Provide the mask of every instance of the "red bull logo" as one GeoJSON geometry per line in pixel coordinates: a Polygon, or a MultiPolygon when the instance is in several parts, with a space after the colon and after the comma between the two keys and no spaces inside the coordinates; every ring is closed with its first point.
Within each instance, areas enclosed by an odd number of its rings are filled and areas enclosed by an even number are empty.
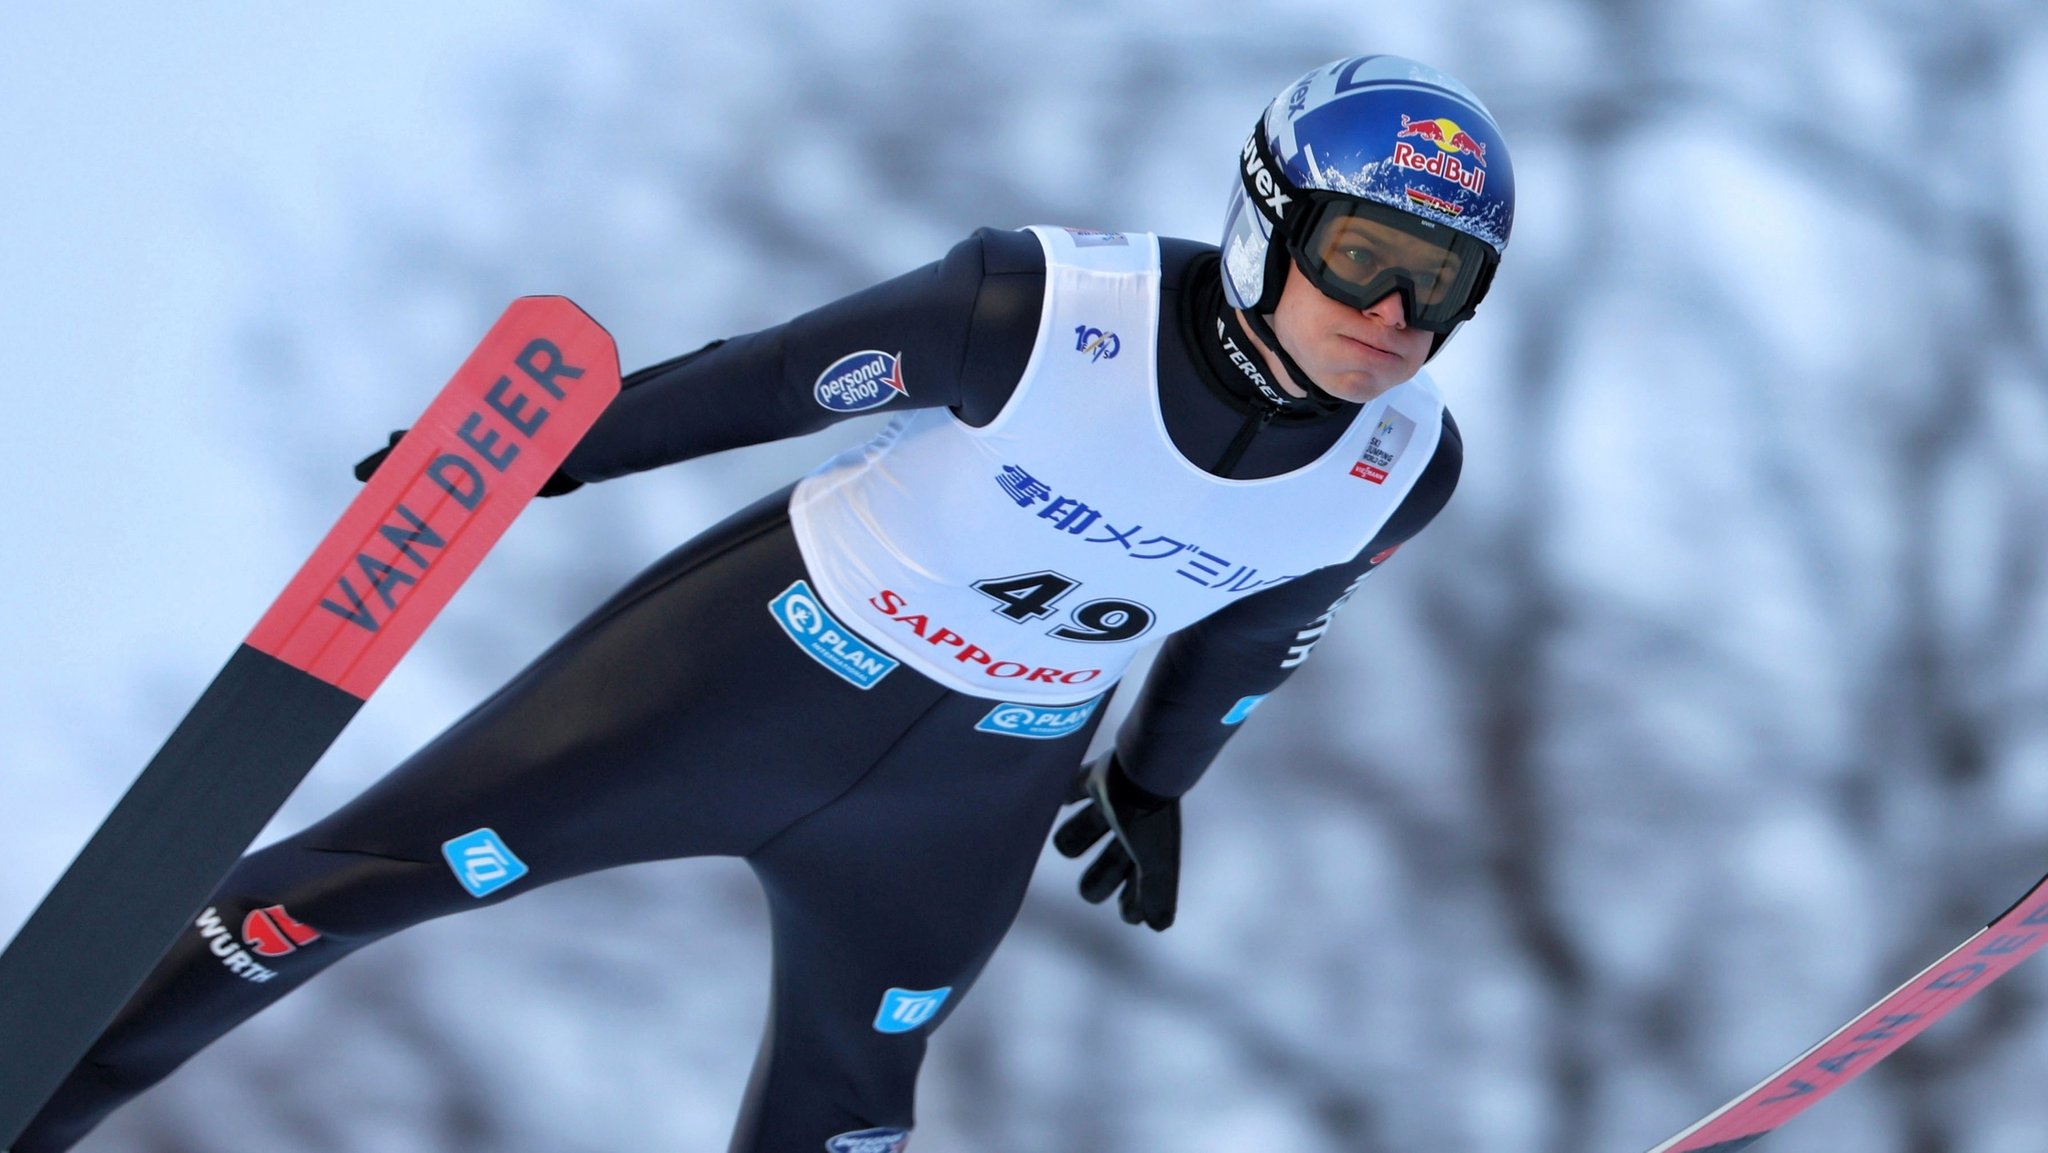
{"type": "Polygon", "coordinates": [[[1427,141],[1441,151],[1426,157],[1412,145],[1404,142],[1396,144],[1393,159],[1396,165],[1451,181],[1475,195],[1482,195],[1486,176],[1485,146],[1455,122],[1446,118],[1414,120],[1403,114],[1401,128],[1395,139],[1417,137],[1427,141]]]}

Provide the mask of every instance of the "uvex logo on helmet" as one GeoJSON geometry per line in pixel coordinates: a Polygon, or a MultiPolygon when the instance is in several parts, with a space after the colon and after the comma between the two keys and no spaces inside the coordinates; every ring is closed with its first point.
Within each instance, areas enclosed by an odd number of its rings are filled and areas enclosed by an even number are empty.
{"type": "Polygon", "coordinates": [[[1264,130],[1261,126],[1247,142],[1242,153],[1244,179],[1248,189],[1253,190],[1277,220],[1284,220],[1285,206],[1292,200],[1267,165],[1258,147],[1258,132],[1264,130]]]}

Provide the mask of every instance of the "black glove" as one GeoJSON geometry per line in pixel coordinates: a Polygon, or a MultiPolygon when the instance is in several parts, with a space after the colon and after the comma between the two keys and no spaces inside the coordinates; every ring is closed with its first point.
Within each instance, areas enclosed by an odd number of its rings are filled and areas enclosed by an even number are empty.
{"type": "MultiPolygon", "coordinates": [[[[354,466],[353,473],[358,481],[367,482],[381,466],[408,431],[402,429],[391,432],[388,444],[365,457],[354,466]]],[[[558,468],[539,489],[537,495],[541,497],[550,497],[568,494],[584,485],[558,468]]]]}
{"type": "Polygon", "coordinates": [[[1084,872],[1079,883],[1080,894],[1091,903],[1100,903],[1121,885],[1120,910],[1123,921],[1132,924],[1144,923],[1156,931],[1165,931],[1173,922],[1176,908],[1180,842],[1179,800],[1157,797],[1130,781],[1112,751],[1084,767],[1068,800],[1089,802],[1058,828],[1053,845],[1065,856],[1076,859],[1109,832],[1113,838],[1084,872]]]}

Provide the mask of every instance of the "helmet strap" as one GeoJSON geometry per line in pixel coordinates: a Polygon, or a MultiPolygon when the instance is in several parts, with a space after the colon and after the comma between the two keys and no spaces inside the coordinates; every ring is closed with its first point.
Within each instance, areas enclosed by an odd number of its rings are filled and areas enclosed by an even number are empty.
{"type": "Polygon", "coordinates": [[[1350,404],[1319,388],[1286,351],[1263,313],[1256,311],[1244,311],[1242,315],[1246,325],[1280,364],[1287,377],[1306,394],[1307,401],[1320,411],[1326,413],[1340,411],[1350,404]]]}

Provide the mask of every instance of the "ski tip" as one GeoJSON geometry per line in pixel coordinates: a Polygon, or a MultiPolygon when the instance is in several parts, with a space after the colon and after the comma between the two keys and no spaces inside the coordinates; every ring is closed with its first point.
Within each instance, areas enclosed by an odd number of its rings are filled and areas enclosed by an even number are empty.
{"type": "Polygon", "coordinates": [[[572,450],[621,388],[616,343],[607,331],[566,296],[528,296],[514,300],[353,500],[341,518],[248,637],[248,645],[365,700],[572,450]]]}
{"type": "Polygon", "coordinates": [[[594,335],[601,335],[604,343],[611,351],[612,367],[616,376],[617,356],[615,339],[603,324],[569,297],[557,294],[530,294],[516,297],[499,319],[500,324],[513,320],[538,325],[552,324],[573,326],[586,329],[594,335]]]}

